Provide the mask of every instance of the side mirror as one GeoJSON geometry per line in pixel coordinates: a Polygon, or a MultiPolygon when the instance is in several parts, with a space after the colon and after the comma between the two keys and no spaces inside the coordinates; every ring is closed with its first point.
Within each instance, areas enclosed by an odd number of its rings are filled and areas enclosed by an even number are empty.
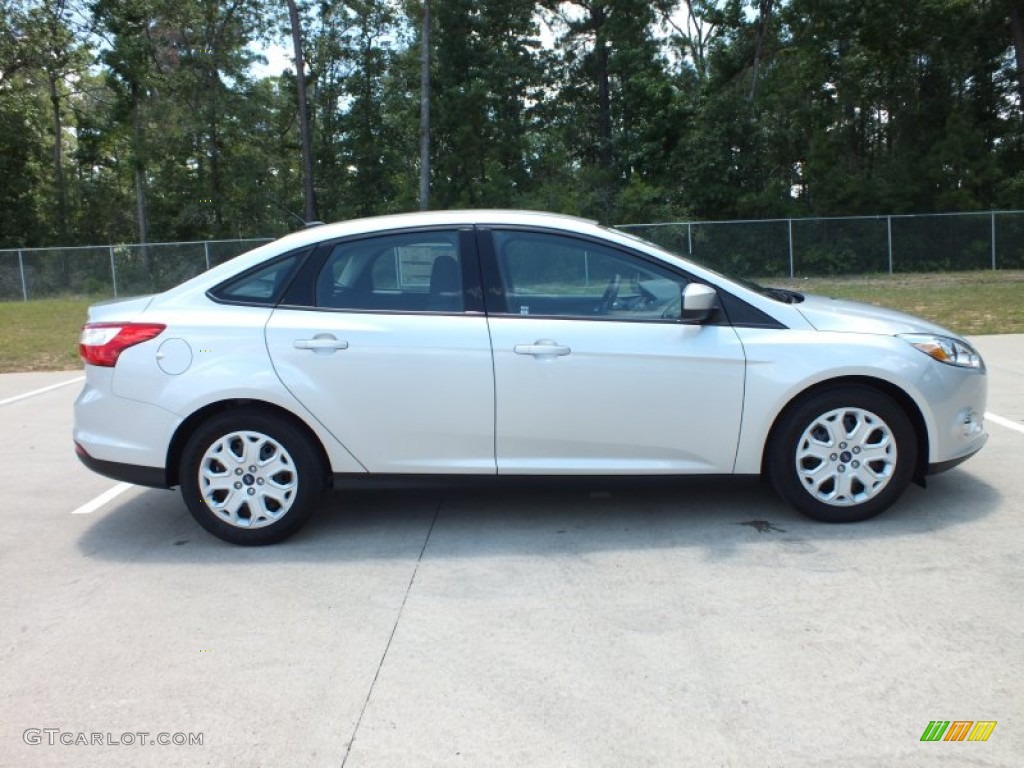
{"type": "Polygon", "coordinates": [[[698,283],[689,283],[682,292],[682,305],[680,317],[683,323],[700,324],[708,320],[715,308],[717,293],[712,287],[698,283]]]}

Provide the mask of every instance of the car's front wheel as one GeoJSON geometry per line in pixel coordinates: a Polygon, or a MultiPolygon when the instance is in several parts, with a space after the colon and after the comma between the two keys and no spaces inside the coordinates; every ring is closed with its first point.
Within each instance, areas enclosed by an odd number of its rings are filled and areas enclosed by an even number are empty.
{"type": "Polygon", "coordinates": [[[196,431],[187,442],[182,455],[180,480],[182,496],[192,515],[207,531],[228,542],[245,545],[262,545],[281,541],[296,532],[308,519],[324,487],[324,473],[315,451],[308,438],[294,425],[259,410],[242,409],[217,415],[196,431]]]}
{"type": "Polygon", "coordinates": [[[888,396],[868,387],[845,386],[819,392],[798,402],[785,413],[769,448],[769,474],[779,494],[800,512],[814,519],[826,522],[856,522],[875,516],[895,502],[910,482],[917,459],[918,446],[914,429],[904,410],[888,396]]]}

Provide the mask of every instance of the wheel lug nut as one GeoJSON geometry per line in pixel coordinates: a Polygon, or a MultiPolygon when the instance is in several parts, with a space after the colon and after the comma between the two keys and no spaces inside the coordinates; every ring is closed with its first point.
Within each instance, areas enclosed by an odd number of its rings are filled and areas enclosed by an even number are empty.
{"type": "Polygon", "coordinates": [[[834,453],[830,455],[830,459],[831,461],[835,461],[838,459],[838,455],[834,453]]]}
{"type": "Polygon", "coordinates": [[[262,478],[258,478],[256,482],[257,482],[258,485],[263,485],[264,483],[264,479],[262,478]]]}
{"type": "Polygon", "coordinates": [[[251,472],[256,472],[257,469],[255,465],[250,465],[249,470],[251,472]]]}
{"type": "Polygon", "coordinates": [[[242,487],[242,483],[240,482],[235,482],[234,485],[235,489],[241,489],[242,487]]]}
{"type": "Polygon", "coordinates": [[[838,471],[841,472],[845,472],[845,465],[841,464],[838,467],[838,471]]]}
{"type": "Polygon", "coordinates": [[[858,454],[861,452],[861,448],[859,446],[853,448],[853,453],[858,454]]]}
{"type": "Polygon", "coordinates": [[[860,464],[859,461],[855,461],[857,460],[853,461],[851,465],[854,469],[859,468],[860,464]]]}
{"type": "Polygon", "coordinates": [[[235,473],[237,475],[241,475],[243,472],[244,471],[240,468],[236,468],[235,473]]]}
{"type": "Polygon", "coordinates": [[[840,449],[846,449],[847,447],[847,443],[843,442],[842,441],[839,445],[840,449]]]}
{"type": "Polygon", "coordinates": [[[255,494],[255,489],[251,487],[247,490],[248,495],[252,496],[253,495],[255,494]]]}

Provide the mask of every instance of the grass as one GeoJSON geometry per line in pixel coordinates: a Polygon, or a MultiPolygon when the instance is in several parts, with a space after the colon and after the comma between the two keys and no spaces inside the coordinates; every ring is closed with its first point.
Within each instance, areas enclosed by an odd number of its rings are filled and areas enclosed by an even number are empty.
{"type": "MultiPolygon", "coordinates": [[[[803,292],[856,300],[902,310],[929,319],[964,335],[1024,333],[1024,271],[982,271],[978,272],[863,276],[844,278],[764,279],[763,284],[790,288],[803,292]]],[[[77,339],[89,305],[102,299],[96,297],[66,297],[28,301],[0,302],[0,372],[75,369],[81,366],[77,351],[77,339]]]]}
{"type": "Polygon", "coordinates": [[[1024,333],[1024,271],[994,271],[860,276],[844,278],[766,279],[763,284],[789,288],[802,292],[854,300],[901,310],[935,322],[963,335],[1024,333]]]}
{"type": "Polygon", "coordinates": [[[65,370],[81,368],[82,363],[78,356],[77,343],[80,330],[85,321],[87,306],[101,299],[94,298],[69,297],[28,301],[0,302],[0,373],[19,371],[65,370]]]}

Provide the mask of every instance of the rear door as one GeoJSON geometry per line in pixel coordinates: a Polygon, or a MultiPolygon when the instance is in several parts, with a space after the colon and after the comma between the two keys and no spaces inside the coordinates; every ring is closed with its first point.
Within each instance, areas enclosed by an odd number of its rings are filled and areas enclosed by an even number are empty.
{"type": "Polygon", "coordinates": [[[379,234],[326,244],[319,248],[306,290],[289,291],[293,304],[276,308],[266,327],[266,340],[276,371],[287,388],[370,472],[494,474],[494,399],[490,340],[482,306],[474,237],[471,230],[436,229],[379,234]],[[306,296],[297,306],[295,296],[306,296]]]}

